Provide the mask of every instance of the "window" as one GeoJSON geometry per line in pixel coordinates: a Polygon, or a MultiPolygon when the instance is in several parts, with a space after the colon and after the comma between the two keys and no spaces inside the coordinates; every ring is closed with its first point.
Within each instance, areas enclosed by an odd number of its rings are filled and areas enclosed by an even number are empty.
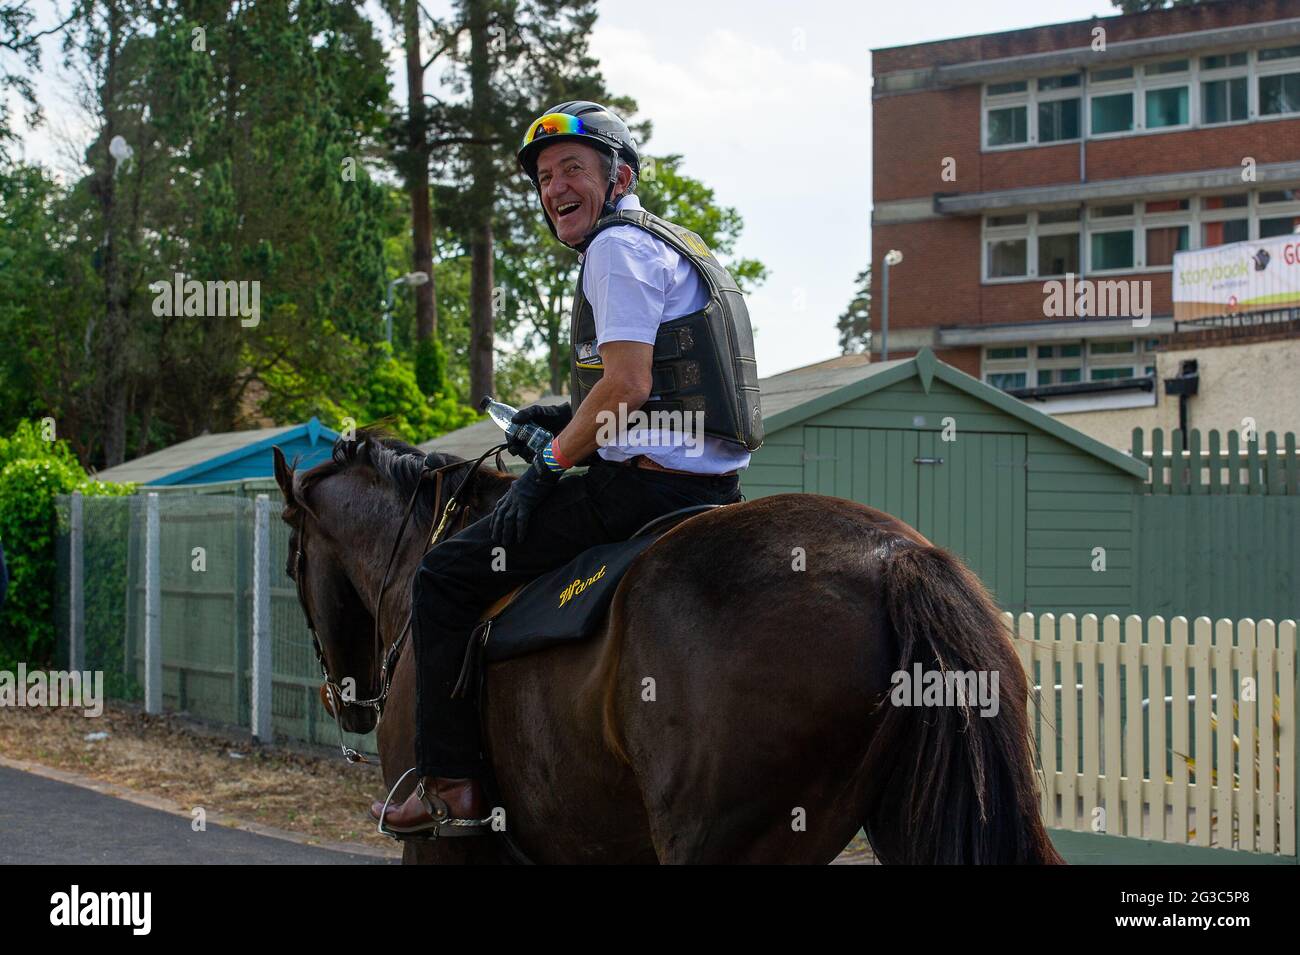
{"type": "Polygon", "coordinates": [[[1116,137],[1240,123],[1300,115],[1300,44],[1256,50],[1241,50],[1091,69],[1084,84],[1081,71],[988,84],[983,88],[983,149],[1011,149],[1054,144],[1092,137],[1116,137]]]}
{"type": "Polygon", "coordinates": [[[990,278],[1018,277],[1028,275],[1028,262],[1027,253],[1028,243],[1026,239],[1004,239],[988,242],[988,274],[990,278]]]}
{"type": "Polygon", "coordinates": [[[1103,83],[1133,78],[1133,68],[1130,66],[1120,67],[1095,70],[1090,74],[1092,83],[1103,83]]]}
{"type": "Polygon", "coordinates": [[[1300,186],[1198,197],[1157,198],[1138,202],[1112,202],[1088,207],[1085,212],[1075,205],[1022,213],[1005,213],[984,218],[983,239],[985,251],[983,281],[1021,281],[1039,278],[1055,279],[1071,274],[1136,272],[1171,269],[1176,253],[1283,235],[1300,235],[1300,186]]]}
{"type": "Polygon", "coordinates": [[[1235,242],[1246,241],[1249,237],[1249,219],[1243,218],[1204,223],[1202,227],[1201,248],[1207,248],[1235,242]]]}
{"type": "Polygon", "coordinates": [[[1201,71],[1211,71],[1235,67],[1245,67],[1247,63],[1247,54],[1244,50],[1228,54],[1221,54],[1202,57],[1200,63],[1201,71]]]}
{"type": "Polygon", "coordinates": [[[987,142],[989,146],[998,146],[1019,143],[1026,143],[1028,139],[1027,106],[1018,106],[988,111],[987,142]]]}
{"type": "Polygon", "coordinates": [[[1300,216],[1284,216],[1286,217],[1262,218],[1259,224],[1259,239],[1283,235],[1294,234],[1300,226],[1300,216]]]}
{"type": "Polygon", "coordinates": [[[1146,235],[1145,265],[1149,267],[1160,266],[1172,266],[1174,252],[1185,251],[1189,248],[1189,225],[1147,228],[1146,235]]]}
{"type": "Polygon", "coordinates": [[[1077,207],[1063,209],[1045,210],[1038,213],[1038,223],[1042,225],[1075,222],[1079,221],[1080,213],[1077,207]]]}
{"type": "Polygon", "coordinates": [[[1259,77],[1259,110],[1261,115],[1280,115],[1300,111],[1300,73],[1280,74],[1259,77]]]}
{"type": "Polygon", "coordinates": [[[1090,342],[1089,355],[1133,354],[1137,345],[1134,340],[1108,340],[1090,342]]]}
{"type": "Polygon", "coordinates": [[[1076,139],[1081,136],[1080,101],[1079,88],[1082,81],[1078,72],[1037,78],[1032,84],[1027,80],[989,84],[984,89],[985,113],[984,148],[1011,147],[1076,139]]]}
{"type": "Polygon", "coordinates": [[[1110,232],[1093,233],[1091,237],[1091,272],[1133,268],[1134,264],[1134,246],[1132,230],[1110,232]]]}
{"type": "Polygon", "coordinates": [[[1146,214],[1151,215],[1184,211],[1190,209],[1190,199],[1165,199],[1145,202],[1143,207],[1146,214]]]}
{"type": "Polygon", "coordinates": [[[1028,89],[1026,80],[996,84],[990,84],[987,88],[987,95],[991,97],[1024,92],[1028,89]]]}
{"type": "Polygon", "coordinates": [[[1181,59],[1147,64],[1144,69],[1145,75],[1150,76],[1184,73],[1189,71],[1189,60],[1181,59]]]}
{"type": "Polygon", "coordinates": [[[1068,234],[1050,235],[1040,235],[1038,241],[1038,268],[1037,273],[1040,277],[1049,276],[1062,276],[1066,273],[1079,273],[1079,236],[1077,231],[1068,234]]]}
{"type": "Polygon", "coordinates": [[[1025,387],[1027,374],[1020,371],[1020,373],[992,373],[986,377],[987,383],[1002,390],[1016,389],[1025,387]]]}
{"type": "Polygon", "coordinates": [[[1190,121],[1188,109],[1188,88],[1184,86],[1146,91],[1146,117],[1145,124],[1147,128],[1157,128],[1188,125],[1190,121]]]}
{"type": "Polygon", "coordinates": [[[1038,104],[1038,142],[1051,142],[1076,139],[1080,137],[1079,110],[1080,101],[1077,97],[1038,104]]]}
{"type": "Polygon", "coordinates": [[[988,347],[984,349],[982,374],[984,381],[1003,390],[1025,388],[1031,381],[1036,387],[1084,381],[1084,368],[1081,342],[1041,344],[1027,346],[1008,346],[988,347]]]}
{"type": "Polygon", "coordinates": [[[1091,134],[1100,135],[1132,130],[1133,126],[1133,94],[1129,92],[1091,97],[1091,134]]]}
{"type": "Polygon", "coordinates": [[[1110,204],[1108,205],[1092,207],[1091,214],[1092,218],[1104,218],[1127,217],[1132,216],[1134,208],[1132,204],[1110,204]]]}
{"type": "Polygon", "coordinates": [[[1208,125],[1240,121],[1248,119],[1247,80],[1245,76],[1237,78],[1207,81],[1202,84],[1202,123],[1208,125]]]}
{"type": "Polygon", "coordinates": [[[1265,62],[1283,59],[1293,59],[1300,58],[1300,46],[1292,46],[1270,49],[1262,49],[1258,51],[1258,57],[1260,62],[1265,62]]]}
{"type": "Polygon", "coordinates": [[[1133,367],[1114,367],[1112,368],[1094,368],[1090,369],[1090,380],[1104,380],[1125,379],[1134,377],[1133,371],[1133,367]]]}
{"type": "Polygon", "coordinates": [[[1246,208],[1249,204],[1249,195],[1245,193],[1205,197],[1202,201],[1202,208],[1206,210],[1236,208],[1246,208]]]}

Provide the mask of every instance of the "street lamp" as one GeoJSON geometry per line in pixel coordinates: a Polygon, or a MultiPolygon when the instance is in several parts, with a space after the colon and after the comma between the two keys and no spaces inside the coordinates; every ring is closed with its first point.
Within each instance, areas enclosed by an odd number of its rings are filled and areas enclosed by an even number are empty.
{"type": "Polygon", "coordinates": [[[425,284],[430,280],[428,274],[422,271],[414,271],[388,282],[384,311],[384,316],[386,328],[386,339],[389,345],[392,346],[392,317],[391,313],[393,304],[395,287],[399,285],[418,286],[425,284]]]}
{"type": "Polygon", "coordinates": [[[888,361],[888,320],[889,298],[889,280],[890,268],[901,263],[903,259],[903,253],[895,249],[888,251],[884,257],[882,319],[882,338],[881,361],[888,361]]]}

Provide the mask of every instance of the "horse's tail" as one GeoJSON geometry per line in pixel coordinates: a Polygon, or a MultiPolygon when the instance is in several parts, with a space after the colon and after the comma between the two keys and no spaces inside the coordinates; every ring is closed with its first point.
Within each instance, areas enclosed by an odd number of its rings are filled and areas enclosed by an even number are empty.
{"type": "Polygon", "coordinates": [[[893,548],[882,564],[887,609],[900,650],[891,694],[882,699],[866,765],[864,828],[878,857],[885,863],[1062,863],[1041,821],[1027,709],[1027,679],[998,611],[977,577],[954,556],[941,548],[909,543],[893,548]],[[935,706],[936,686],[943,694],[935,706]],[[992,705],[982,688],[992,692],[992,705]],[[926,706],[925,689],[932,694],[926,706]]]}

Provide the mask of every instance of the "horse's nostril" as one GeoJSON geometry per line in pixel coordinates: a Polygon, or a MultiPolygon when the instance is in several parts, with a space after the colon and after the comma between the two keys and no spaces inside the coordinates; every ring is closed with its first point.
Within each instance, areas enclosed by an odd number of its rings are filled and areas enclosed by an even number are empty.
{"type": "Polygon", "coordinates": [[[334,710],[331,701],[331,694],[327,684],[321,684],[320,689],[320,695],[322,703],[326,711],[331,717],[335,716],[334,710]]]}

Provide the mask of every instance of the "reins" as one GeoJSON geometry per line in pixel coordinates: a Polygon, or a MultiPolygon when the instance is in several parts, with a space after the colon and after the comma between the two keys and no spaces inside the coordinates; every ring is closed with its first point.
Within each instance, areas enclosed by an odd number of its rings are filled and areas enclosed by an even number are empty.
{"type": "MultiPolygon", "coordinates": [[[[347,700],[345,691],[330,676],[319,637],[305,597],[303,585],[303,568],[305,557],[305,521],[298,521],[298,547],[295,555],[294,576],[300,604],[304,613],[336,726],[342,755],[349,763],[373,761],[345,743],[341,721],[342,705],[375,709],[377,722],[382,718],[384,706],[391,687],[392,672],[411,627],[410,613],[397,637],[389,647],[379,672],[378,689],[372,697],[362,700],[347,700]]],[[[422,468],[403,514],[376,597],[373,614],[375,659],[378,659],[382,645],[381,621],[383,600],[389,584],[389,578],[417,500],[428,475],[433,474],[435,479],[434,502],[435,512],[441,501],[445,472],[464,466],[463,460],[434,469],[422,468]]],[[[462,509],[462,493],[469,488],[485,460],[495,453],[498,470],[504,470],[499,453],[507,447],[503,443],[486,451],[471,465],[442,508],[441,517],[431,534],[425,553],[437,544],[458,514],[468,516],[468,509],[462,509]]]]}

